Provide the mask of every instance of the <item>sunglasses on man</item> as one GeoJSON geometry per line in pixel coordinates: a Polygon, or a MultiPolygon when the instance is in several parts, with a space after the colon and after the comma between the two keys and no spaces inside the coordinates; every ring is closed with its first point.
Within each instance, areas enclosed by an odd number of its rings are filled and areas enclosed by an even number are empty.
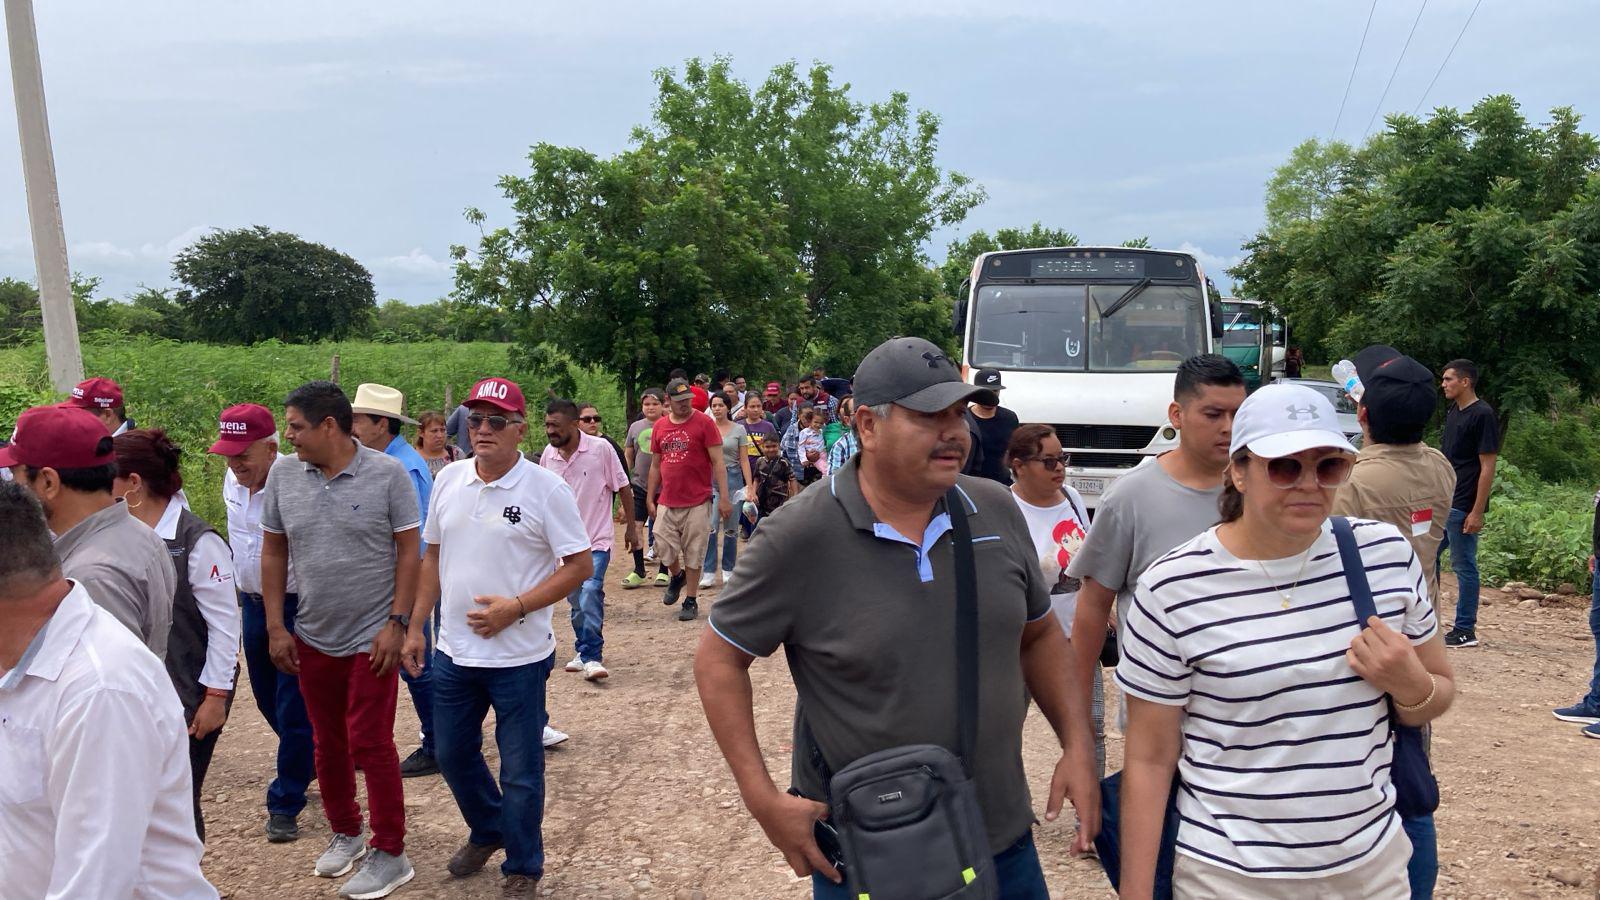
{"type": "Polygon", "coordinates": [[[473,413],[468,415],[466,420],[469,430],[479,430],[486,422],[492,431],[497,432],[504,430],[509,424],[520,423],[522,419],[515,419],[501,415],[486,415],[479,413],[473,413]]]}

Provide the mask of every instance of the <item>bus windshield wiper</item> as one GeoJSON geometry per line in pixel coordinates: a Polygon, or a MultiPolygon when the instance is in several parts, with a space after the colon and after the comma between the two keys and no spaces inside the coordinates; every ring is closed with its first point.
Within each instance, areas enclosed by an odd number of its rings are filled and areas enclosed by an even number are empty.
{"type": "Polygon", "coordinates": [[[1143,278],[1120,295],[1109,307],[1100,311],[1100,319],[1107,319],[1114,315],[1152,284],[1152,280],[1148,278],[1143,278]]]}

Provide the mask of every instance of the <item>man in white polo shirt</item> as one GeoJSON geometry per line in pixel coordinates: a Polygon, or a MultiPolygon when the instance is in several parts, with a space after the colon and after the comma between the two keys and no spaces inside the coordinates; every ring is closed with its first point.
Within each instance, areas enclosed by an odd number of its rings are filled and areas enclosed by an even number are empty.
{"type": "Polygon", "coordinates": [[[544,866],[542,836],[545,694],[555,649],[550,607],[567,597],[591,575],[590,538],[571,489],[559,476],[523,458],[518,448],[527,430],[525,401],[519,387],[506,379],[488,378],[476,385],[466,401],[474,458],[447,465],[436,478],[423,540],[427,544],[403,658],[409,672],[421,671],[426,645],[422,628],[437,601],[443,608],[434,656],[434,728],[438,763],[469,828],[468,838],[448,863],[450,873],[460,878],[479,871],[498,848],[506,849],[501,897],[533,897],[544,866]],[[483,721],[489,708],[494,709],[500,766],[498,786],[481,752],[483,721]]]}
{"type": "Polygon", "coordinates": [[[162,662],[110,613],[94,604],[83,585],[64,579],[40,504],[21,484],[0,483],[0,896],[11,898],[128,898],[135,900],[200,900],[219,896],[199,870],[203,848],[196,834],[190,787],[187,728],[183,710],[162,662]]]}

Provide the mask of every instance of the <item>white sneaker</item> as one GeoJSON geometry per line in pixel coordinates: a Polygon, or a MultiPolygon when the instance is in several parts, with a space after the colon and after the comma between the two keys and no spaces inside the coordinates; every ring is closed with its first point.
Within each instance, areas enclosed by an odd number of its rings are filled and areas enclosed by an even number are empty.
{"type": "Polygon", "coordinates": [[[646,550],[644,554],[644,559],[647,561],[654,561],[656,558],[656,552],[652,543],[646,550]]]}
{"type": "Polygon", "coordinates": [[[608,677],[609,673],[602,663],[598,661],[583,662],[582,669],[585,680],[596,681],[604,679],[608,677]]]}
{"type": "Polygon", "coordinates": [[[320,877],[333,878],[343,876],[352,870],[357,862],[367,855],[368,848],[364,831],[357,835],[346,835],[335,832],[331,837],[328,847],[315,863],[315,874],[320,877]]]}
{"type": "Polygon", "coordinates": [[[580,656],[576,656],[564,666],[565,671],[574,673],[585,671],[585,665],[580,656]]]}
{"type": "Polygon", "coordinates": [[[709,588],[716,585],[716,576],[715,572],[708,570],[703,573],[699,580],[699,587],[704,588],[709,588]]]}
{"type": "Polygon", "coordinates": [[[565,742],[569,739],[569,735],[546,725],[543,731],[543,747],[550,748],[565,742]]]}
{"type": "Polygon", "coordinates": [[[731,584],[733,580],[732,575],[733,573],[729,570],[722,570],[720,575],[721,581],[721,585],[725,588],[731,584]]]}

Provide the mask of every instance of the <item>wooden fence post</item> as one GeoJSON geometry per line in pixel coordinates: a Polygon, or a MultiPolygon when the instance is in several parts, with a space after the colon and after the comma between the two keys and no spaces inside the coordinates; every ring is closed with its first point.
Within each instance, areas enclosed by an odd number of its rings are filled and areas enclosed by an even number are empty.
{"type": "Polygon", "coordinates": [[[447,417],[454,409],[452,384],[447,383],[444,388],[444,397],[443,412],[447,417]]]}
{"type": "Polygon", "coordinates": [[[340,358],[339,354],[333,354],[331,362],[330,379],[333,383],[338,384],[340,376],[340,358]]]}

